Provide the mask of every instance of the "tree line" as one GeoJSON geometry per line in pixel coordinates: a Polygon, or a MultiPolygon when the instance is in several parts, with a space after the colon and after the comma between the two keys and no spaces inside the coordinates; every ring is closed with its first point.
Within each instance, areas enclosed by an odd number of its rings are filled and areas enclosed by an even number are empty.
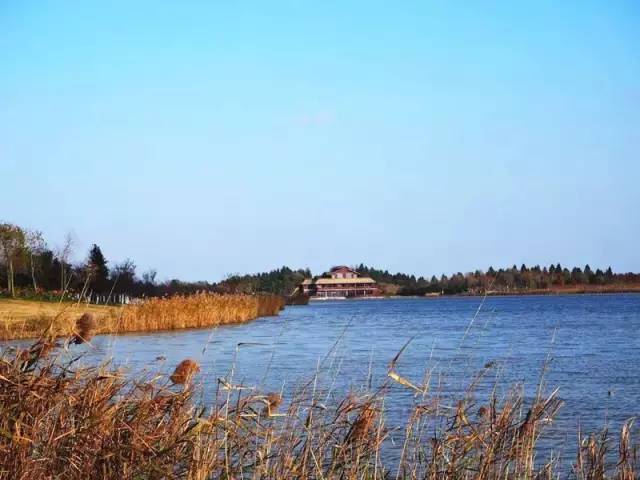
{"type": "MultiPolygon", "coordinates": [[[[450,275],[433,276],[429,278],[402,273],[395,273],[361,264],[352,268],[362,275],[371,277],[379,284],[384,292],[404,296],[410,296],[432,294],[482,294],[488,291],[501,293],[534,291],[577,287],[600,286],[640,286],[640,274],[630,273],[614,273],[610,267],[603,270],[599,268],[593,269],[590,266],[567,268],[558,263],[547,267],[522,265],[496,269],[491,266],[485,271],[478,270],[464,274],[460,272],[450,275]]],[[[268,272],[246,275],[233,275],[217,285],[220,291],[246,293],[262,291],[284,295],[290,295],[305,278],[316,278],[324,274],[314,276],[308,268],[295,270],[285,266],[268,272]]]]}
{"type": "MultiPolygon", "coordinates": [[[[12,223],[0,223],[0,294],[17,297],[59,298],[63,296],[103,303],[123,301],[123,299],[188,294],[203,291],[223,293],[270,293],[289,296],[304,279],[314,277],[309,269],[292,269],[286,266],[267,272],[252,274],[235,274],[218,283],[200,282],[185,282],[175,279],[159,283],[155,269],[148,270],[139,275],[135,264],[130,258],[118,263],[109,263],[98,244],[92,245],[84,261],[73,264],[71,259],[75,251],[74,237],[69,233],[55,249],[49,245],[40,231],[25,229],[12,223]]],[[[361,264],[353,268],[364,276],[370,276],[380,284],[384,291],[399,295],[452,294],[479,294],[489,291],[509,293],[591,286],[640,286],[640,273],[614,273],[610,267],[593,269],[589,266],[568,268],[558,264],[543,267],[523,265],[497,269],[490,267],[486,270],[427,278],[403,273],[394,273],[361,264]]]]}
{"type": "Polygon", "coordinates": [[[138,276],[134,261],[127,259],[118,263],[110,264],[97,244],[92,245],[85,260],[75,264],[70,262],[76,247],[73,235],[67,234],[61,244],[54,248],[49,245],[40,231],[26,229],[12,223],[0,223],[0,294],[13,297],[59,298],[63,297],[98,301],[102,303],[116,303],[122,299],[187,294],[203,291],[215,291],[215,284],[206,282],[185,282],[175,279],[163,282],[157,281],[157,272],[151,268],[138,276]]]}
{"type": "Polygon", "coordinates": [[[560,290],[575,287],[602,286],[640,286],[640,274],[632,273],[614,273],[610,266],[603,270],[599,268],[593,269],[587,264],[584,268],[574,267],[570,269],[558,263],[543,267],[536,265],[528,268],[524,263],[519,267],[493,269],[491,265],[486,271],[478,270],[464,274],[460,272],[451,275],[433,276],[429,279],[401,273],[392,274],[387,271],[369,267],[362,264],[355,268],[360,273],[371,277],[379,283],[396,285],[400,287],[397,291],[397,295],[423,295],[431,293],[454,294],[479,294],[489,291],[506,293],[556,289],[560,290]]]}
{"type": "Polygon", "coordinates": [[[294,270],[286,266],[267,272],[241,275],[239,274],[231,275],[217,285],[217,289],[222,292],[237,293],[247,293],[264,292],[287,296],[293,293],[296,288],[304,279],[312,277],[312,273],[308,268],[294,270]]]}

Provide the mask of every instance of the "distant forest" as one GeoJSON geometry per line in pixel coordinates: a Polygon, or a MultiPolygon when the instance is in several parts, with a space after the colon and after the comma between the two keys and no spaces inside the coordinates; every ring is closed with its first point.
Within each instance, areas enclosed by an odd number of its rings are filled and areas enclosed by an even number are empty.
{"type": "MultiPolygon", "coordinates": [[[[219,283],[199,282],[185,282],[175,279],[159,283],[155,269],[138,274],[135,263],[129,259],[116,263],[109,262],[97,244],[92,245],[83,262],[71,263],[75,248],[73,236],[68,234],[61,244],[54,248],[47,243],[41,232],[28,230],[9,223],[0,223],[0,295],[18,297],[59,298],[63,292],[70,298],[117,303],[128,298],[167,296],[178,294],[189,294],[201,291],[224,293],[268,293],[290,295],[303,280],[313,276],[309,269],[292,269],[286,266],[269,272],[243,275],[230,275],[219,283]]],[[[427,278],[401,273],[393,273],[361,264],[353,268],[363,275],[371,277],[377,281],[385,294],[401,295],[509,293],[534,292],[552,289],[557,291],[585,288],[599,288],[612,291],[629,289],[635,286],[640,292],[640,273],[614,273],[610,267],[603,269],[588,266],[568,268],[558,264],[543,267],[523,265],[497,269],[490,267],[486,270],[427,278]]]]}
{"type": "MultiPolygon", "coordinates": [[[[498,293],[509,293],[534,292],[552,289],[560,291],[604,287],[616,287],[624,291],[626,286],[640,287],[640,274],[630,273],[614,273],[610,267],[603,270],[599,268],[594,270],[589,265],[569,269],[557,264],[546,267],[524,265],[495,269],[491,266],[485,271],[479,270],[464,274],[459,272],[449,276],[445,275],[428,278],[402,273],[393,273],[361,264],[352,268],[364,276],[369,276],[377,282],[385,294],[405,296],[423,296],[429,294],[442,294],[449,295],[460,294],[475,295],[487,292],[498,293]]],[[[290,294],[303,279],[313,277],[309,269],[301,270],[293,270],[287,267],[269,272],[251,275],[233,276],[217,285],[228,291],[240,291],[244,292],[261,291],[283,294],[290,294]]]]}
{"type": "Polygon", "coordinates": [[[640,286],[640,274],[632,273],[614,273],[610,266],[603,270],[599,268],[593,269],[587,264],[584,268],[576,267],[570,269],[558,264],[542,267],[538,265],[528,267],[523,264],[519,267],[494,269],[491,265],[486,271],[478,270],[464,274],[459,272],[450,276],[444,275],[440,277],[433,276],[429,279],[401,273],[392,274],[387,271],[368,267],[362,264],[355,269],[362,274],[370,276],[382,285],[397,286],[396,295],[423,295],[432,293],[451,294],[482,294],[486,292],[500,293],[554,290],[570,290],[576,287],[621,286],[640,286]]]}

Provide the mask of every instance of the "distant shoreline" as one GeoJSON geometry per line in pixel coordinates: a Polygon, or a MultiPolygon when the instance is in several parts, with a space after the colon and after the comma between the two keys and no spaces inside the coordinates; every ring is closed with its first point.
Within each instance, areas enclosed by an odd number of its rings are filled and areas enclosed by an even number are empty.
{"type": "Polygon", "coordinates": [[[395,299],[425,299],[479,297],[489,296],[494,297],[542,296],[559,296],[582,295],[604,295],[627,294],[640,294],[640,286],[624,289],[564,289],[534,290],[514,292],[491,291],[484,293],[475,292],[473,293],[437,294],[425,295],[394,295],[370,297],[326,298],[310,298],[310,303],[320,303],[328,301],[378,300],[395,299]]]}
{"type": "Polygon", "coordinates": [[[628,287],[618,287],[614,288],[600,287],[582,287],[558,289],[538,289],[514,291],[488,291],[484,293],[479,292],[475,293],[464,293],[440,296],[527,296],[571,295],[600,294],[640,293],[640,286],[630,286],[628,287]]]}

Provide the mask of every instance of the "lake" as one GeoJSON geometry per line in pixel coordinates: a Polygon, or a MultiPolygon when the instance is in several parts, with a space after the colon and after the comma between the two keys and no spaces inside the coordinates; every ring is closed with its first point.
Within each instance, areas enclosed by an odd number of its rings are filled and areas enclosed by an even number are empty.
{"type": "MultiPolygon", "coordinates": [[[[546,358],[551,359],[544,377],[547,393],[557,387],[565,403],[547,441],[567,452],[574,452],[578,424],[585,431],[609,424],[617,434],[621,422],[640,414],[640,295],[607,295],[488,297],[454,297],[335,301],[288,307],[279,317],[263,318],[247,324],[211,329],[96,337],[88,354],[89,362],[113,357],[114,364],[136,370],[171,372],[177,363],[186,358],[193,358],[203,366],[201,376],[206,396],[213,395],[217,378],[226,376],[234,364],[233,382],[258,387],[267,391],[283,391],[285,399],[297,385],[310,379],[317,368],[326,388],[339,395],[366,384],[370,376],[373,386],[379,385],[386,376],[388,363],[409,339],[413,339],[399,359],[397,369],[399,374],[417,384],[422,384],[426,372],[431,372],[430,390],[454,396],[464,391],[475,374],[491,361],[494,365],[479,386],[476,395],[480,402],[496,384],[502,394],[514,383],[523,385],[528,396],[535,394],[546,358]]],[[[410,390],[395,384],[386,405],[390,425],[405,417],[415,399],[410,390]]]]}

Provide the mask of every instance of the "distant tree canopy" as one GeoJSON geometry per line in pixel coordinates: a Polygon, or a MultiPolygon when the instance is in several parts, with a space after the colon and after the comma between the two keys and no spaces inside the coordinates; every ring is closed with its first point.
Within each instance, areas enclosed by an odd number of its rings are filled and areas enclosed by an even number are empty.
{"type": "Polygon", "coordinates": [[[0,223],[0,261],[5,265],[7,289],[13,297],[16,293],[16,286],[15,279],[16,273],[23,266],[27,251],[27,234],[23,229],[16,225],[5,223],[0,223]]]}
{"type": "Polygon", "coordinates": [[[308,268],[304,269],[293,270],[289,267],[283,266],[284,267],[267,272],[248,275],[231,275],[226,279],[217,285],[218,290],[222,292],[245,293],[265,292],[282,295],[290,295],[303,280],[312,276],[311,272],[308,268]]]}
{"type": "Polygon", "coordinates": [[[115,301],[119,297],[135,297],[164,296],[178,294],[189,294],[201,291],[216,291],[216,284],[206,282],[183,282],[176,279],[161,283],[156,281],[156,272],[152,270],[143,273],[141,279],[137,276],[135,263],[128,259],[109,268],[109,263],[98,244],[92,244],[85,262],[73,265],[70,261],[73,251],[75,242],[72,235],[68,234],[59,247],[53,248],[48,245],[40,232],[27,230],[11,223],[0,223],[0,295],[47,298],[58,298],[64,293],[68,297],[93,299],[103,301],[115,301]]]}
{"type": "MultiPolygon", "coordinates": [[[[609,266],[605,272],[599,269],[594,272],[587,264],[583,270],[577,267],[570,271],[558,264],[547,267],[534,266],[529,268],[523,263],[519,269],[515,264],[509,268],[495,268],[491,265],[485,273],[481,270],[464,274],[460,272],[448,276],[444,274],[439,278],[434,275],[429,279],[403,273],[394,273],[361,264],[352,268],[364,276],[369,276],[382,285],[392,285],[400,288],[394,289],[394,294],[407,296],[416,295],[420,296],[431,293],[456,294],[479,294],[489,291],[508,293],[521,291],[542,290],[557,287],[564,287],[592,285],[640,285],[640,275],[632,273],[614,274],[609,266]]],[[[273,271],[251,275],[234,275],[219,284],[218,289],[222,291],[251,293],[260,291],[288,295],[306,278],[313,278],[309,269],[292,270],[286,266],[273,271]]]]}
{"type": "MultiPolygon", "coordinates": [[[[92,245],[84,262],[75,265],[70,262],[75,243],[72,235],[68,234],[57,248],[49,247],[40,231],[32,231],[10,223],[0,223],[0,295],[52,297],[59,298],[63,292],[69,297],[89,299],[93,301],[118,301],[128,297],[145,297],[190,294],[201,291],[225,293],[267,293],[290,295],[304,279],[314,277],[309,269],[292,269],[286,266],[268,272],[240,275],[231,275],[219,283],[199,282],[185,282],[175,279],[158,283],[156,270],[149,270],[138,276],[135,263],[129,259],[116,263],[110,263],[97,243],[92,245]]],[[[486,272],[479,270],[464,274],[460,272],[427,278],[403,273],[394,273],[361,264],[353,268],[363,275],[370,276],[382,285],[390,285],[394,294],[405,295],[424,295],[430,293],[459,294],[478,294],[488,291],[515,292],[588,285],[629,285],[640,286],[640,273],[614,273],[610,267],[593,269],[590,265],[569,269],[557,263],[544,267],[523,265],[497,269],[490,265],[486,272]]]]}
{"type": "Polygon", "coordinates": [[[361,265],[356,269],[363,274],[368,275],[380,283],[389,283],[401,286],[398,295],[424,295],[430,293],[456,294],[467,293],[477,294],[492,291],[505,293],[577,286],[598,285],[640,285],[640,274],[630,273],[614,274],[609,266],[604,272],[600,269],[593,271],[588,264],[582,269],[575,266],[571,271],[558,264],[547,267],[534,266],[530,268],[523,264],[518,269],[515,264],[510,268],[501,268],[497,270],[491,265],[485,273],[480,270],[464,274],[460,272],[454,274],[449,277],[442,275],[439,280],[435,275],[429,281],[422,277],[417,278],[401,273],[391,274],[387,271],[361,265]]]}

